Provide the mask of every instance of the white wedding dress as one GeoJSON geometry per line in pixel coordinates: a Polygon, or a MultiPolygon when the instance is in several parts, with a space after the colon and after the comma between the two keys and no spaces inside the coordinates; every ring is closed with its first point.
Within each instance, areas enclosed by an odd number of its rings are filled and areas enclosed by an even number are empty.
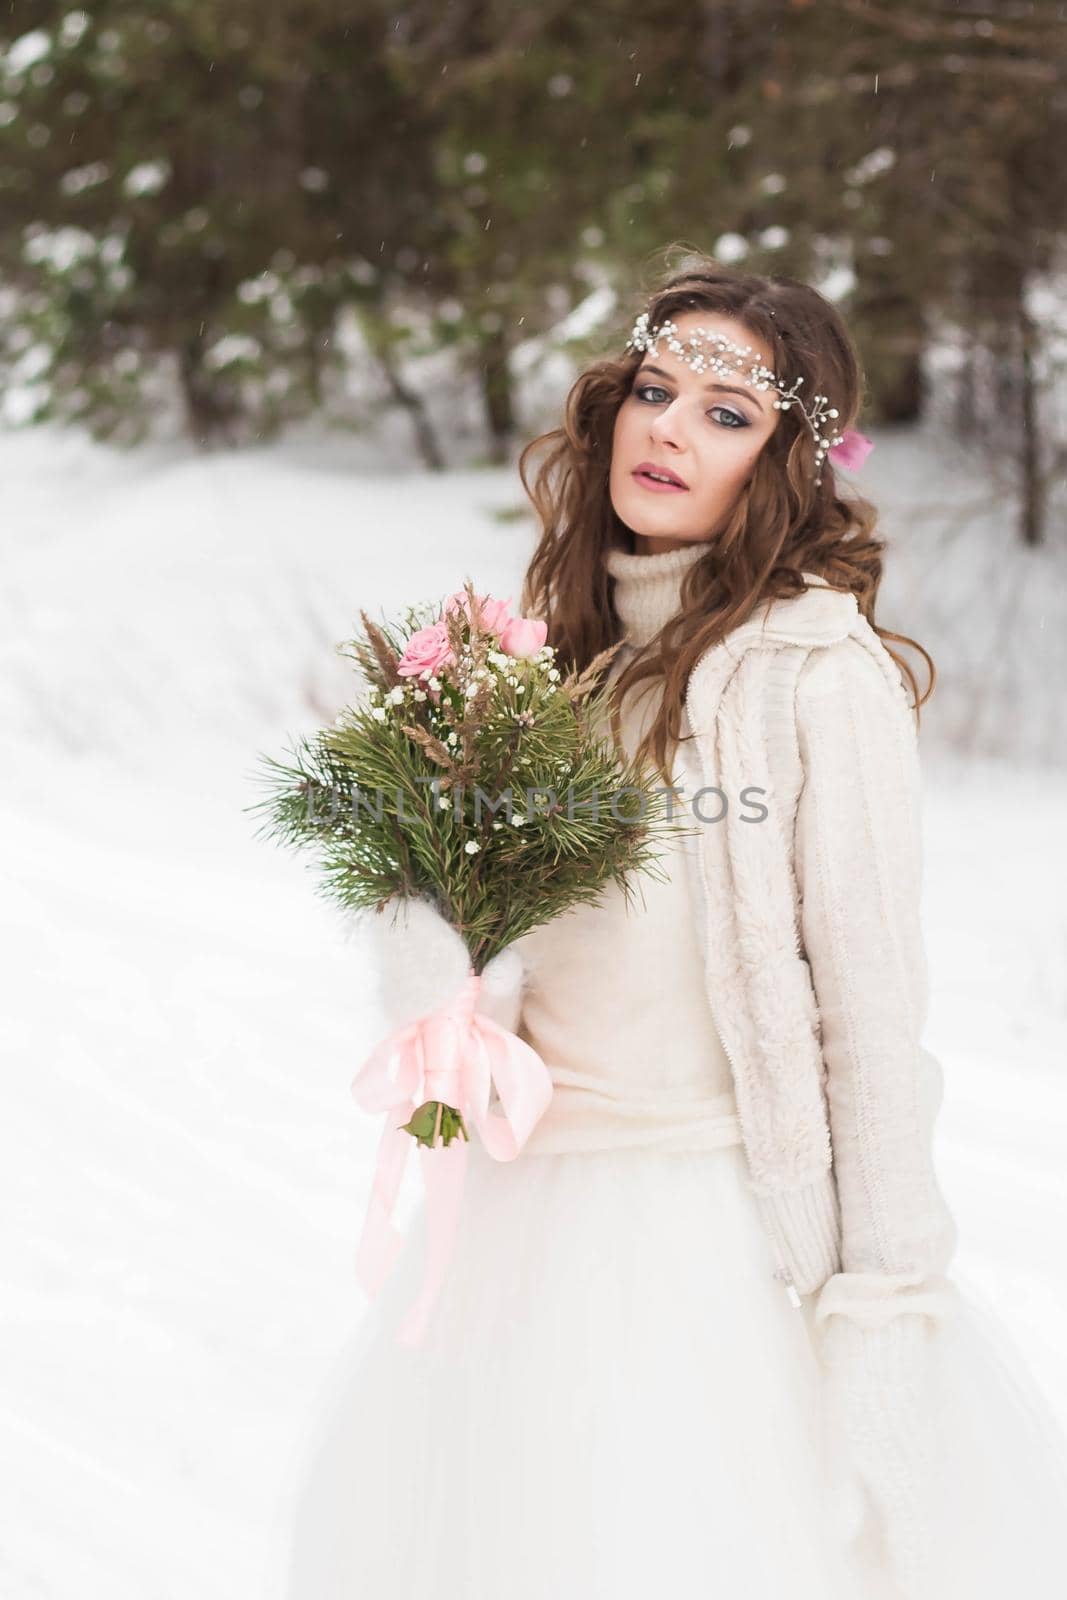
{"type": "MultiPolygon", "coordinates": [[[[556,1085],[549,1111],[515,1161],[495,1162],[471,1139],[461,1234],[423,1345],[397,1345],[394,1330],[421,1283],[424,1210],[420,1201],[399,1264],[323,1388],[291,1479],[297,1484],[287,1570],[279,1576],[277,1600],[780,1600],[901,1600],[885,1573],[873,1527],[852,1544],[839,1535],[826,1494],[812,1300],[795,1309],[778,1281],[749,1183],[730,1079],[707,996],[690,881],[692,840],[671,843],[669,882],[645,877],[629,910],[615,890],[520,941],[531,977],[519,1031],[545,1059],[556,1085]]],[[[1058,1438],[1020,1360],[991,1313],[965,1294],[961,1316],[942,1341],[940,1389],[951,1467],[942,1484],[936,1569],[927,1600],[1051,1600],[1067,1591],[1060,1536],[1067,1499],[1058,1438]]],[[[671,613],[690,551],[616,561],[616,605],[637,640],[671,613]]],[[[677,777],[692,794],[692,771],[680,752],[677,777]]]]}

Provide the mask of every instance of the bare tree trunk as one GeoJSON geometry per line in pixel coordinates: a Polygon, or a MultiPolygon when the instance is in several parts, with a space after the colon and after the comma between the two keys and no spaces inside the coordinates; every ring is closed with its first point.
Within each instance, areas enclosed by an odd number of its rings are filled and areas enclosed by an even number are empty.
{"type": "Polygon", "coordinates": [[[921,306],[906,283],[896,277],[894,264],[887,262],[873,266],[863,285],[856,311],[875,416],[883,422],[916,422],[922,414],[924,395],[922,368],[925,328],[921,306]]]}
{"type": "Polygon", "coordinates": [[[510,370],[508,362],[508,346],[503,330],[499,329],[489,333],[483,343],[482,387],[489,437],[489,457],[494,464],[506,464],[508,457],[508,449],[515,432],[515,420],[510,370]]]}
{"type": "Polygon", "coordinates": [[[1026,306],[1027,273],[1021,254],[1013,242],[1005,251],[979,262],[973,290],[979,328],[993,358],[985,429],[990,448],[1002,454],[1012,474],[1012,486],[1018,495],[1017,535],[1023,544],[1032,548],[1045,542],[1046,482],[1041,470],[1042,444],[1042,413],[1037,401],[1034,356],[1038,334],[1026,306]]]}
{"type": "Polygon", "coordinates": [[[376,337],[370,324],[365,321],[364,325],[372,349],[384,375],[392,396],[407,412],[411,421],[419,454],[429,471],[439,472],[446,470],[446,462],[421,393],[409,387],[404,379],[391,341],[376,337]]]}
{"type": "Polygon", "coordinates": [[[372,310],[369,314],[363,315],[360,320],[366,340],[386,379],[390,394],[410,417],[414,433],[414,442],[424,463],[431,472],[445,472],[446,462],[424,399],[417,389],[413,389],[405,382],[393,341],[382,333],[382,323],[372,310]]]}
{"type": "Polygon", "coordinates": [[[978,379],[978,366],[973,338],[968,331],[959,371],[956,377],[953,409],[954,427],[960,438],[973,437],[979,425],[978,409],[976,403],[978,379]]]}
{"type": "Polygon", "coordinates": [[[205,343],[202,337],[189,337],[182,342],[178,350],[179,376],[188,428],[195,442],[206,448],[219,443],[233,444],[236,438],[234,425],[240,417],[240,404],[227,386],[211,374],[204,364],[205,343]]]}
{"type": "Polygon", "coordinates": [[[1036,398],[1036,389],[1033,358],[1036,338],[1036,330],[1025,303],[1025,278],[1018,303],[1021,379],[1020,410],[1021,433],[1020,448],[1021,490],[1020,529],[1023,543],[1031,548],[1044,542],[1046,528],[1045,505],[1045,483],[1040,470],[1040,416],[1036,398]]]}

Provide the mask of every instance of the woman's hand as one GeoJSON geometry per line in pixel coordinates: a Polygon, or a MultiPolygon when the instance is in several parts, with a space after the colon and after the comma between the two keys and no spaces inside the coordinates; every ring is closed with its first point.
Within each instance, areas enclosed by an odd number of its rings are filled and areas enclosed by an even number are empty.
{"type": "Polygon", "coordinates": [[[932,1503],[938,1479],[937,1394],[933,1378],[936,1320],[921,1312],[902,1312],[877,1325],[864,1325],[840,1314],[829,1316],[821,1330],[824,1441],[828,1456],[830,1507],[839,1537],[850,1541],[862,1535],[868,1518],[874,1519],[894,1577],[903,1597],[925,1596],[931,1547],[932,1503]]]}
{"type": "Polygon", "coordinates": [[[487,1016],[506,1031],[513,1032],[517,1030],[521,1015],[523,987],[525,976],[525,965],[518,949],[513,943],[491,960],[483,971],[481,989],[476,1008],[478,1012],[487,1016]]]}
{"type": "MultiPolygon", "coordinates": [[[[460,935],[428,900],[408,897],[362,919],[361,926],[370,945],[377,974],[380,1003],[391,1031],[445,1005],[460,990],[470,971],[470,956],[460,935]]],[[[484,971],[475,1010],[509,1031],[514,1031],[520,1018],[524,965],[517,948],[510,946],[488,963],[484,971]]]]}

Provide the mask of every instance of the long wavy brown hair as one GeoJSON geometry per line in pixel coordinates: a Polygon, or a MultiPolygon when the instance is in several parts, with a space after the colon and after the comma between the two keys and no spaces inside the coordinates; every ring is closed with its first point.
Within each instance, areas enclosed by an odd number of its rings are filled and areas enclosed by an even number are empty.
{"type": "MultiPolygon", "coordinates": [[[[618,740],[620,702],[641,681],[663,675],[662,702],[634,756],[642,762],[650,753],[669,783],[668,754],[678,747],[685,686],[699,657],[766,602],[798,595],[808,587],[801,573],[815,573],[829,586],[854,594],[861,612],[880,637],[909,685],[916,717],[935,686],[936,668],[928,652],[913,639],[877,626],[874,613],[887,541],[875,536],[877,509],[858,494],[841,495],[829,455],[823,460],[820,486],[814,483],[814,445],[809,427],[793,407],[783,411],[723,529],[683,576],[680,610],[614,679],[611,722],[618,740]],[[886,641],[910,646],[926,658],[929,682],[921,698],[913,669],[886,641]]],[[[604,556],[613,546],[633,550],[633,536],[615,513],[608,491],[614,422],[644,355],[638,350],[596,361],[578,376],[567,397],[562,425],[529,441],[519,457],[519,475],[541,523],[540,538],[523,580],[522,610],[545,620],[560,663],[582,670],[622,636],[604,556]],[[527,466],[537,452],[545,452],[531,485],[527,466]]],[[[837,431],[854,425],[862,403],[864,380],[857,353],[840,313],[819,291],[796,279],[739,272],[708,258],[689,258],[684,270],[668,272],[643,305],[653,326],[688,310],[721,312],[740,321],[759,344],[767,365],[789,381],[801,374],[804,394],[826,394],[838,410],[837,431]]]]}

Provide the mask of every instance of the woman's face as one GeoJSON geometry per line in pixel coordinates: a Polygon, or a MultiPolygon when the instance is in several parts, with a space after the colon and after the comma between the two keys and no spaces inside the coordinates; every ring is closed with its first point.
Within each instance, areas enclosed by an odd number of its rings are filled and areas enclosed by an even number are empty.
{"type": "MultiPolygon", "coordinates": [[[[635,553],[646,554],[677,549],[696,541],[711,541],[723,527],[782,413],[773,407],[775,389],[760,390],[705,371],[697,374],[683,357],[669,350],[663,336],[657,340],[659,356],[645,352],[631,389],[619,408],[614,426],[609,491],[616,515],[633,532],[635,553]],[[644,464],[677,476],[686,488],[668,488],[651,481],[637,471],[644,464]]],[[[699,327],[753,349],[746,362],[771,366],[767,353],[744,324],[723,313],[692,311],[673,316],[682,344],[699,327]]],[[[724,356],[733,365],[737,353],[727,351],[724,356]]]]}

